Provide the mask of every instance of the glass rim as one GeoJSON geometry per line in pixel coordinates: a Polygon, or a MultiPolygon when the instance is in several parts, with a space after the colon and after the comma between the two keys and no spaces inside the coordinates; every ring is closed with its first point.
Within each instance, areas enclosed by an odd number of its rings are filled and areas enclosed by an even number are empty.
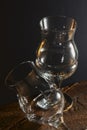
{"type": "MultiPolygon", "coordinates": [[[[10,70],[6,76],[5,81],[5,85],[11,88],[12,87],[14,87],[18,84],[24,79],[27,78],[27,77],[29,73],[29,71],[26,72],[25,76],[20,79],[19,78],[16,82],[14,78],[14,81],[11,81],[10,79],[11,75],[12,75],[18,70],[16,69],[20,69],[21,66],[22,68],[22,66],[27,64],[28,65],[29,65],[31,61],[24,61],[16,65],[10,70]]],[[[30,70],[31,73],[32,69],[31,65],[29,68],[31,68],[31,72],[30,70]]]]}
{"type": "MultiPolygon", "coordinates": [[[[65,19],[66,21],[71,20],[73,22],[74,26],[71,26],[73,27],[69,30],[76,30],[77,26],[77,22],[75,18],[66,16],[64,15],[55,15],[51,16],[46,16],[41,18],[43,19],[40,19],[39,23],[40,27],[43,25],[41,25],[43,21],[48,19],[49,20],[53,20],[51,19],[56,20],[57,19],[58,21],[59,17],[62,21],[63,20],[65,19]]],[[[67,31],[69,29],[64,29],[67,31]]],[[[43,30],[42,28],[41,30],[43,30]]]]}

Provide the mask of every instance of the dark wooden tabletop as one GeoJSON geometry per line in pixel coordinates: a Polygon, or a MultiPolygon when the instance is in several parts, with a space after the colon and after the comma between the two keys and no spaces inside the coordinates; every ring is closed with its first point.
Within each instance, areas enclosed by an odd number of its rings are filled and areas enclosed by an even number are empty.
{"type": "MultiPolygon", "coordinates": [[[[74,103],[73,104],[72,108],[67,111],[64,112],[64,119],[66,123],[70,129],[71,130],[87,130],[87,81],[81,81],[83,82],[78,82],[64,88],[63,91],[72,97],[74,103]]],[[[49,126],[36,124],[28,121],[23,113],[20,109],[18,103],[16,102],[17,103],[8,104],[10,105],[1,106],[0,109],[0,130],[57,130],[55,129],[54,128],[49,126]]]]}

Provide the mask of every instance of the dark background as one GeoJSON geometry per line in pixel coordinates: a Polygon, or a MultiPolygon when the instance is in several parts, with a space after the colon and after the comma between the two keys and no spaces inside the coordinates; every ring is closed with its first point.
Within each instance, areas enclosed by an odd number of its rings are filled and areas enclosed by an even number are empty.
{"type": "Polygon", "coordinates": [[[40,36],[39,23],[40,19],[44,17],[44,16],[59,15],[64,15],[75,18],[77,22],[78,26],[75,36],[75,41],[77,45],[79,52],[79,65],[77,70],[74,75],[65,81],[63,85],[71,84],[72,83],[83,80],[87,80],[87,0],[6,0],[8,1],[3,1],[0,5],[1,6],[0,25],[0,30],[1,34],[0,41],[0,105],[5,104],[16,100],[16,93],[5,86],[4,81],[5,78],[10,69],[11,69],[16,65],[23,61],[30,60],[35,60],[35,54],[37,47],[40,42],[40,36]]]}

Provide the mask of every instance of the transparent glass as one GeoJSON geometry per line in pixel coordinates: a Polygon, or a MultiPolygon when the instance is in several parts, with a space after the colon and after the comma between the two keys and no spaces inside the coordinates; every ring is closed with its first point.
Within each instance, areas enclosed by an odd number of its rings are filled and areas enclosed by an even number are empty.
{"type": "MultiPolygon", "coordinates": [[[[62,81],[70,77],[76,71],[78,64],[78,52],[74,39],[74,35],[76,30],[77,24],[75,20],[76,19],[65,17],[67,16],[50,16],[48,17],[44,17],[40,22],[41,34],[41,38],[42,36],[41,42],[37,50],[36,57],[36,62],[35,62],[37,70],[39,75],[46,80],[50,87],[50,89],[56,88],[55,89],[56,92],[58,88],[60,89],[62,81]]],[[[66,125],[64,125],[63,129],[68,129],[66,125]]]]}
{"type": "MultiPolygon", "coordinates": [[[[74,36],[76,29],[77,24],[75,20],[73,18],[69,18],[64,16],[50,16],[43,18],[40,22],[41,32],[42,38],[41,42],[37,50],[36,65],[39,70],[39,74],[50,84],[54,82],[55,83],[56,83],[59,88],[61,85],[61,81],[70,77],[76,70],[78,63],[78,51],[74,40],[74,36]]],[[[51,84],[50,87],[52,86],[51,84]]]]}
{"type": "MultiPolygon", "coordinates": [[[[61,130],[68,130],[68,128],[64,122],[63,115],[64,108],[65,104],[65,96],[62,92],[60,88],[61,87],[61,83],[63,80],[68,78],[75,72],[78,65],[78,51],[74,40],[74,36],[76,29],[76,25],[77,27],[76,21],[72,18],[68,18],[64,16],[49,16],[49,17],[42,18],[40,22],[41,32],[41,38],[42,36],[41,42],[37,50],[35,63],[31,61],[23,62],[21,63],[10,71],[6,78],[6,84],[10,87],[14,87],[17,91],[17,95],[20,107],[25,114],[28,120],[31,121],[52,126],[56,129],[61,130]]],[[[70,99],[69,96],[68,99],[70,99]]]]}
{"type": "Polygon", "coordinates": [[[28,120],[31,121],[36,122],[42,124],[47,124],[50,126],[54,126],[52,127],[58,128],[62,123],[62,128],[64,125],[63,117],[64,103],[64,98],[63,93],[59,90],[61,89],[57,89],[53,88],[51,90],[47,82],[42,78],[38,75],[33,63],[34,62],[28,61],[27,62],[23,62],[18,65],[9,72],[7,76],[5,81],[6,85],[10,87],[11,88],[15,88],[17,92],[17,96],[20,107],[25,114],[28,120]]]}

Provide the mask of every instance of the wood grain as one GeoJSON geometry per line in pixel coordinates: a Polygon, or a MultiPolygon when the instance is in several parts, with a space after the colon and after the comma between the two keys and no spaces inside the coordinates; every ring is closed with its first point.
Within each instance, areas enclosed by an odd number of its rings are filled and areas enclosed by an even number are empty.
{"type": "MultiPolygon", "coordinates": [[[[66,123],[70,129],[71,130],[87,130],[87,81],[81,81],[83,82],[78,82],[64,88],[63,87],[63,92],[64,92],[71,96],[74,103],[72,108],[69,110],[65,112],[64,113],[64,119],[66,123]]],[[[49,126],[36,124],[28,121],[23,113],[20,109],[18,103],[16,103],[18,102],[14,103],[3,106],[0,107],[0,130],[55,130],[54,128],[49,126]]]]}

